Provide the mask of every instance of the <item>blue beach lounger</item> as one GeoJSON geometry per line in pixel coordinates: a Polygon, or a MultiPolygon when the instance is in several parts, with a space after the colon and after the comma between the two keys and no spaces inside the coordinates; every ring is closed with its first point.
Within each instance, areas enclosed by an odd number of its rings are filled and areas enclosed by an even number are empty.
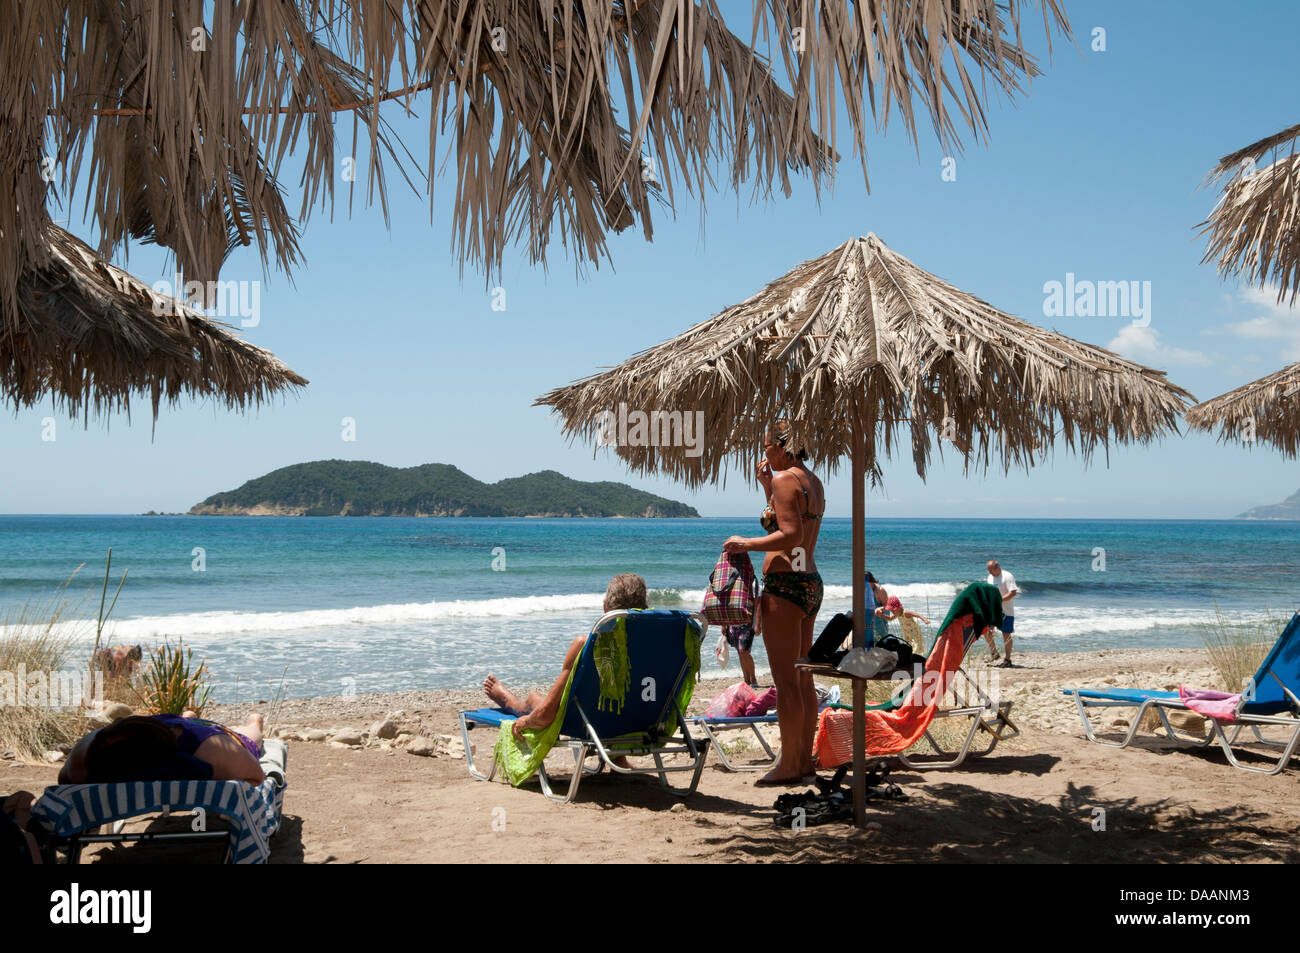
{"type": "Polygon", "coordinates": [[[1098,689],[1066,688],[1062,693],[1074,698],[1089,740],[1112,747],[1125,748],[1132,742],[1148,709],[1157,714],[1168,738],[1201,746],[1217,741],[1231,765],[1245,771],[1274,775],[1285,768],[1300,742],[1300,612],[1291,619],[1263,661],[1237,706],[1234,720],[1225,724],[1207,717],[1212,731],[1204,737],[1179,732],[1169,721],[1168,711],[1190,711],[1177,692],[1133,689],[1098,689]],[[1137,708],[1122,741],[1105,741],[1097,736],[1088,716],[1089,708],[1137,708]],[[1266,768],[1239,763],[1232,748],[1244,728],[1250,728],[1258,744],[1283,749],[1277,761],[1266,768]],[[1292,729],[1288,739],[1281,741],[1263,738],[1261,727],[1278,726],[1292,729]]]}
{"type": "MultiPolygon", "coordinates": [[[[607,769],[618,774],[655,774],[666,789],[677,796],[687,796],[695,792],[706,761],[708,742],[692,738],[683,713],[697,674],[702,625],[688,612],[673,610],[620,610],[607,613],[595,624],[574,669],[557,717],[561,723],[556,744],[566,744],[575,762],[566,794],[554,793],[544,762],[535,768],[544,795],[562,804],[574,800],[583,778],[607,769]],[[620,706],[601,705],[601,679],[594,652],[599,636],[625,635],[629,684],[620,706]],[[621,767],[613,762],[623,756],[651,756],[655,766],[621,767]],[[669,783],[668,775],[677,772],[691,772],[689,788],[677,788],[669,783]],[[688,763],[665,765],[664,756],[686,754],[688,763]],[[687,656],[687,638],[693,640],[695,661],[687,656]],[[595,754],[597,765],[588,769],[586,759],[595,754]]],[[[492,764],[486,773],[476,766],[469,732],[478,726],[491,729],[490,740],[494,745],[501,726],[517,716],[498,708],[483,708],[459,714],[470,775],[479,780],[491,780],[500,765],[495,749],[491,752],[492,764]]]]}
{"type": "Polygon", "coordinates": [[[60,850],[66,854],[66,863],[77,863],[84,845],[90,843],[226,841],[225,862],[237,864],[267,863],[270,853],[269,839],[278,831],[283,808],[285,747],[282,741],[267,739],[263,744],[269,755],[274,753],[274,761],[263,759],[267,777],[259,787],[243,781],[157,781],[49,786],[33,805],[31,813],[43,830],[39,838],[45,863],[57,863],[60,850]],[[134,817],[197,809],[227,819],[229,830],[125,834],[117,827],[114,833],[96,834],[98,828],[134,817]]]}

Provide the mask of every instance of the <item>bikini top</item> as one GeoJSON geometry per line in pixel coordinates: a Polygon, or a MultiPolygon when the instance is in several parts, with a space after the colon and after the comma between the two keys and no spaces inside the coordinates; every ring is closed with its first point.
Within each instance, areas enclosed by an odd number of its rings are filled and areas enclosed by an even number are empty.
{"type": "MultiPolygon", "coordinates": [[[[759,518],[760,526],[769,533],[777,532],[779,526],[773,509],[770,502],[761,513],[759,518]]],[[[800,488],[805,494],[805,513],[801,515],[803,520],[819,520],[823,514],[812,514],[807,511],[810,505],[810,495],[805,487],[801,484],[800,488]]]]}

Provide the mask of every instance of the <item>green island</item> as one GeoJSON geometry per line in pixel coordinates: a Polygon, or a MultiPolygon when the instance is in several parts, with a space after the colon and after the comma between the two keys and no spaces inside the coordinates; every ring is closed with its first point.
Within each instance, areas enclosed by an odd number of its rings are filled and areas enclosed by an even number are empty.
{"type": "Polygon", "coordinates": [[[235,490],[214,494],[190,509],[190,515],[484,517],[577,517],[698,518],[698,512],[692,507],[615,482],[581,482],[549,470],[485,484],[452,465],[435,463],[403,468],[362,461],[328,460],[286,466],[247,482],[235,490]]]}
{"type": "Polygon", "coordinates": [[[1256,506],[1240,514],[1235,518],[1258,520],[1300,520],[1300,489],[1285,500],[1279,503],[1256,506]]]}

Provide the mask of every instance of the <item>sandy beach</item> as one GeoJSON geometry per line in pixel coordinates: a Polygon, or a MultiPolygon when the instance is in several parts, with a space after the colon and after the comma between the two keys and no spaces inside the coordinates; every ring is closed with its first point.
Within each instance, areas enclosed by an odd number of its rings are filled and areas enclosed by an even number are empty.
{"type": "MultiPolygon", "coordinates": [[[[775,791],[753,787],[754,774],[728,773],[712,755],[696,794],[683,801],[662,791],[655,781],[598,776],[585,782],[576,804],[551,804],[532,783],[519,789],[472,780],[460,750],[456,711],[482,704],[477,691],[442,691],[298,699],[261,707],[272,731],[289,741],[289,779],[282,830],[273,843],[272,863],[796,861],[1089,862],[1295,862],[1300,859],[1300,777],[1294,767],[1269,778],[1232,769],[1217,749],[1190,749],[1144,735],[1131,750],[1119,751],[1086,742],[1072,704],[1058,689],[1075,684],[1157,687],[1214,683],[1204,652],[1187,650],[1108,650],[1095,652],[1020,654],[1016,669],[1000,671],[1002,697],[1014,700],[1013,715],[1023,735],[952,771],[894,771],[893,778],[909,796],[905,802],[867,802],[872,829],[860,833],[841,823],[794,832],[773,825],[775,791]],[[1105,810],[1105,830],[1094,830],[1097,807],[1105,810]],[[359,744],[327,740],[353,733],[359,744]]],[[[0,761],[0,790],[39,790],[54,781],[56,766],[0,761]]],[[[134,862],[145,856],[134,847],[87,850],[86,862],[134,862]]],[[[698,711],[731,680],[713,678],[700,682],[691,711],[698,711]]],[[[221,708],[210,714],[233,725],[248,709],[221,708]]],[[[977,645],[967,667],[990,677],[977,645]]],[[[484,731],[478,745],[486,754],[493,737],[484,731]]],[[[551,754],[559,774],[568,753],[551,754]]]]}

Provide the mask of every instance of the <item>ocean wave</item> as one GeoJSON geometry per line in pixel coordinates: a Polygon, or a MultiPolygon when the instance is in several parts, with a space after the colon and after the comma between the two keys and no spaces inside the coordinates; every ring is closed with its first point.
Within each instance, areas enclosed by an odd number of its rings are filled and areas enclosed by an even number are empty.
{"type": "MultiPolygon", "coordinates": [[[[138,641],[162,638],[280,632],[304,629],[328,629],[368,626],[400,625],[456,619],[511,618],[543,613],[600,612],[604,593],[581,593],[474,600],[435,601],[426,603],[393,604],[335,609],[288,611],[219,611],[125,618],[113,623],[112,638],[117,641],[138,641]]],[[[84,623],[67,623],[68,631],[78,624],[84,629],[84,623]]]]}
{"type": "MultiPolygon", "coordinates": [[[[1016,607],[1016,637],[1070,638],[1081,635],[1139,633],[1154,629],[1180,629],[1191,632],[1202,632],[1215,624],[1213,614],[1199,609],[1159,609],[1144,612],[1114,609],[1090,610],[1084,607],[1058,607],[1040,612],[1027,607],[1016,607]]],[[[1271,617],[1267,611],[1234,613],[1232,620],[1233,624],[1256,625],[1267,623],[1271,617]]]]}

